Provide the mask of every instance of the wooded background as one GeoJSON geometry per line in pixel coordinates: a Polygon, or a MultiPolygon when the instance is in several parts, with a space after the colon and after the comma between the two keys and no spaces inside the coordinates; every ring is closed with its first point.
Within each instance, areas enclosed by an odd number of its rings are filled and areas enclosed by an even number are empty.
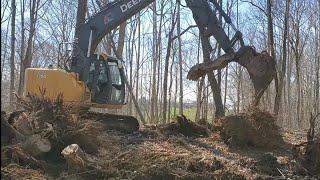
{"type": "MultiPolygon", "coordinates": [[[[113,31],[98,46],[97,51],[115,55],[114,50],[122,57],[125,62],[127,77],[134,90],[135,95],[149,123],[165,123],[178,114],[185,114],[188,118],[198,120],[203,119],[212,121],[216,113],[216,104],[207,77],[195,82],[186,79],[187,72],[193,65],[203,62],[202,44],[198,29],[195,25],[191,12],[184,1],[158,0],[113,31]]],[[[310,116],[320,112],[319,104],[320,34],[320,0],[220,0],[220,3],[238,29],[243,33],[245,44],[255,46],[257,51],[266,51],[276,58],[279,82],[279,93],[276,98],[274,82],[268,89],[262,99],[260,108],[278,114],[278,124],[283,127],[294,128],[307,127],[310,116]]],[[[88,18],[106,4],[109,0],[1,0],[1,110],[11,110],[15,107],[14,103],[15,99],[13,92],[22,93],[23,89],[24,69],[30,67],[48,67],[51,63],[55,68],[59,59],[68,58],[59,53],[59,43],[73,41],[76,23],[82,23],[77,21],[77,13],[88,18]]],[[[225,114],[239,113],[245,111],[249,107],[253,94],[253,88],[247,72],[244,68],[234,62],[223,70],[214,72],[214,78],[218,84],[218,94],[221,98],[225,114]]],[[[224,53],[212,37],[209,41],[214,48],[210,55],[212,60],[224,53]]],[[[128,114],[137,115],[130,96],[128,96],[128,103],[126,111],[128,114]]],[[[217,13],[225,30],[231,38],[235,32],[224,21],[217,13]]]]}

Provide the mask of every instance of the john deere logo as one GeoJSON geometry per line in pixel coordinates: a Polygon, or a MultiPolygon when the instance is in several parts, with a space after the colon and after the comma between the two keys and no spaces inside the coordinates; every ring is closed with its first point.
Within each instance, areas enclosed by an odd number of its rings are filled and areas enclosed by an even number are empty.
{"type": "Polygon", "coordinates": [[[140,3],[140,1],[143,1],[141,0],[132,0],[127,3],[120,6],[121,10],[123,13],[130,9],[136,5],[140,3]]]}

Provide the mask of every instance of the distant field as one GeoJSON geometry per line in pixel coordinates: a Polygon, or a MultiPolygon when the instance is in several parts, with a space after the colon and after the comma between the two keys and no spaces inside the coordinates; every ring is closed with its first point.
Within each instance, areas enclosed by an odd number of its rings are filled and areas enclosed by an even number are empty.
{"type": "MultiPolygon", "coordinates": [[[[189,108],[185,108],[183,112],[186,117],[191,120],[194,121],[196,114],[196,107],[193,107],[189,108]]],[[[170,112],[170,116],[172,120],[173,118],[174,120],[175,116],[177,116],[179,113],[178,107],[176,110],[176,115],[174,113],[174,108],[172,108],[170,112]]],[[[212,113],[210,112],[208,112],[208,119],[211,119],[212,117],[212,113]]]]}

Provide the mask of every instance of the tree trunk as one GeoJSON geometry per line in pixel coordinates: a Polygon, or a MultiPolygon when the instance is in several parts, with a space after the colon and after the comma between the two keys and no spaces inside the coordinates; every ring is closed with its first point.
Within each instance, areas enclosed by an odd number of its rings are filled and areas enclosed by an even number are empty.
{"type": "MultiPolygon", "coordinates": [[[[130,53],[130,59],[129,57],[130,63],[129,61],[129,66],[130,86],[133,87],[133,62],[134,52],[134,48],[136,32],[137,27],[135,26],[138,24],[133,24],[134,28],[133,26],[133,31],[131,37],[130,36],[129,41],[131,40],[131,48],[129,42],[128,44],[129,48],[130,46],[130,50],[127,52],[130,53]]],[[[128,110],[129,114],[129,115],[133,115],[132,108],[133,108],[132,103],[132,98],[130,95],[129,102],[129,106],[128,104],[129,112],[128,110]]],[[[123,36],[125,36],[125,31],[122,32],[124,32],[123,36]]],[[[123,42],[124,44],[124,41],[123,42]]]]}
{"type": "Polygon", "coordinates": [[[75,38],[78,38],[80,32],[78,31],[80,31],[80,27],[85,23],[86,14],[87,10],[87,0],[78,0],[77,16],[76,21],[75,34],[75,38]]]}
{"type": "Polygon", "coordinates": [[[119,34],[118,43],[117,52],[116,52],[120,59],[124,58],[123,57],[123,53],[124,47],[125,36],[126,22],[125,22],[121,24],[119,28],[119,34]]]}
{"type": "MultiPolygon", "coordinates": [[[[1,46],[1,50],[4,50],[4,52],[2,56],[1,57],[1,84],[3,81],[3,73],[5,65],[5,64],[7,57],[7,53],[8,53],[7,49],[8,43],[7,39],[8,39],[9,28],[10,26],[9,27],[10,21],[10,16],[6,26],[7,27],[5,33],[4,44],[3,42],[1,46]],[[3,44],[4,47],[2,47],[3,44]]],[[[2,35],[1,38],[3,38],[2,35]]]]}
{"type": "MultiPolygon", "coordinates": [[[[220,90],[221,92],[221,86],[222,80],[221,69],[218,69],[218,75],[217,73],[218,77],[218,87],[220,90]]],[[[219,22],[219,26],[223,27],[222,26],[222,15],[223,14],[219,13],[219,20],[218,18],[219,22]]],[[[221,55],[221,49],[222,51],[221,46],[221,45],[218,44],[218,52],[217,56],[220,57],[221,55]]],[[[220,0],[219,3],[220,7],[224,7],[222,5],[222,1],[224,0],[220,0]]]]}
{"type": "Polygon", "coordinates": [[[239,113],[240,113],[241,96],[242,86],[242,69],[240,65],[237,65],[237,76],[238,74],[237,80],[238,78],[237,85],[237,101],[236,112],[239,113]]]}
{"type": "Polygon", "coordinates": [[[284,78],[286,73],[287,49],[287,44],[289,20],[290,4],[290,0],[286,0],[286,6],[284,23],[283,38],[282,44],[283,48],[282,52],[282,56],[281,71],[280,71],[278,92],[276,95],[274,110],[274,112],[277,116],[278,115],[281,105],[282,96],[284,85],[284,78]]]}
{"type": "Polygon", "coordinates": [[[182,51],[181,33],[181,29],[180,14],[180,4],[178,5],[177,20],[177,27],[178,41],[178,45],[179,51],[178,49],[179,65],[179,88],[180,86],[179,94],[180,92],[179,101],[179,114],[182,115],[183,115],[183,82],[183,71],[182,51]]]}
{"type": "Polygon", "coordinates": [[[267,10],[268,26],[268,47],[270,54],[273,58],[276,58],[275,55],[274,43],[273,26],[272,8],[272,0],[267,0],[267,10]]]}
{"type": "MultiPolygon", "coordinates": [[[[173,115],[176,116],[177,114],[176,110],[177,112],[177,97],[178,93],[177,95],[178,91],[178,74],[179,73],[175,73],[175,86],[174,101],[174,111],[173,115]]],[[[175,68],[176,72],[178,72],[178,67],[176,66],[175,68]]]]}
{"type": "MultiPolygon", "coordinates": [[[[140,54],[141,46],[141,15],[139,12],[137,16],[138,20],[138,45],[137,56],[136,73],[136,91],[135,95],[137,99],[138,102],[139,100],[139,79],[140,73],[139,75],[140,67],[140,60],[141,52],[140,54]]],[[[137,115],[137,111],[135,114],[137,115]]],[[[142,84],[141,85],[142,87],[142,84]]]]}
{"type": "Polygon", "coordinates": [[[163,79],[163,101],[162,116],[163,122],[164,124],[167,120],[167,93],[168,77],[169,65],[169,61],[171,53],[172,45],[172,38],[175,26],[175,9],[173,13],[172,12],[171,27],[168,38],[167,50],[165,60],[164,81],[163,79]]]}
{"type": "MultiPolygon", "coordinates": [[[[173,52],[172,63],[171,62],[170,73],[170,78],[169,93],[169,98],[168,113],[168,121],[167,121],[168,123],[171,117],[171,107],[172,101],[171,103],[172,97],[172,93],[173,77],[173,70],[175,58],[175,52],[173,52]]],[[[173,51],[175,50],[172,47],[173,51]]]]}
{"type": "Polygon", "coordinates": [[[195,120],[197,123],[200,119],[200,114],[203,102],[202,92],[203,90],[204,82],[205,78],[202,78],[198,81],[197,86],[198,86],[197,89],[197,104],[196,111],[195,120]]]}
{"type": "MultiPolygon", "coordinates": [[[[214,99],[215,103],[215,109],[216,107],[215,116],[217,118],[222,117],[225,115],[224,108],[222,102],[221,94],[221,90],[217,81],[215,77],[213,72],[209,73],[208,74],[208,80],[210,84],[214,99]]],[[[201,42],[202,42],[203,56],[204,62],[206,62],[210,61],[210,50],[212,49],[209,41],[208,37],[204,37],[203,32],[204,31],[200,30],[201,42]]]]}
{"type": "Polygon", "coordinates": [[[34,37],[36,28],[37,16],[40,0],[32,0],[32,2],[30,10],[30,17],[29,36],[27,41],[27,45],[26,52],[23,62],[21,63],[20,72],[20,76],[19,91],[22,92],[23,92],[24,81],[25,75],[25,69],[31,67],[33,55],[33,51],[34,37]]]}
{"type": "MultiPolygon", "coordinates": [[[[197,83],[197,104],[196,111],[195,120],[197,123],[200,119],[200,116],[202,104],[202,93],[203,89],[204,81],[205,78],[201,78],[197,83]]],[[[201,39],[199,36],[198,48],[197,52],[197,56],[198,64],[200,63],[200,49],[201,39]]]]}
{"type": "Polygon", "coordinates": [[[297,93],[298,97],[297,104],[296,109],[297,107],[297,114],[296,119],[297,117],[297,122],[298,128],[301,124],[301,118],[300,120],[301,112],[301,89],[302,91],[301,86],[301,80],[300,63],[300,59],[298,54],[295,55],[296,70],[297,76],[296,74],[297,82],[297,93]]]}
{"type": "Polygon", "coordinates": [[[13,94],[15,90],[14,82],[15,80],[15,42],[16,38],[15,37],[15,28],[16,10],[16,1],[14,0],[12,0],[11,3],[12,18],[11,19],[11,49],[10,66],[10,109],[13,110],[14,94],[13,94]]]}
{"type": "Polygon", "coordinates": [[[157,107],[156,102],[157,95],[156,94],[156,79],[157,61],[157,36],[157,21],[156,6],[156,2],[154,2],[152,8],[153,6],[153,39],[152,56],[153,60],[152,65],[152,77],[151,100],[151,121],[152,123],[156,122],[155,118],[156,116],[155,112],[157,107]]]}
{"type": "MultiPolygon", "coordinates": [[[[315,43],[316,43],[316,49],[315,54],[316,62],[315,67],[316,65],[316,71],[315,88],[315,100],[314,98],[315,112],[316,114],[320,113],[320,104],[319,106],[320,99],[320,95],[319,97],[320,91],[320,56],[320,18],[319,18],[315,21],[318,22],[315,29],[316,29],[316,37],[317,39],[315,43]]],[[[320,11],[320,0],[318,0],[318,8],[320,11]]],[[[318,14],[320,15],[320,13],[318,10],[318,14]]]]}
{"type": "Polygon", "coordinates": [[[161,118],[162,112],[161,113],[162,106],[162,102],[161,104],[162,98],[158,98],[158,97],[162,97],[162,95],[160,89],[160,85],[162,85],[162,78],[161,74],[162,70],[162,52],[161,54],[162,48],[162,32],[164,16],[164,6],[163,2],[164,2],[163,0],[160,4],[160,15],[159,30],[156,32],[158,33],[157,38],[156,50],[157,58],[157,68],[158,66],[157,73],[157,82],[156,89],[157,99],[156,97],[155,99],[155,103],[156,105],[155,110],[156,122],[159,123],[159,119],[161,118]]]}
{"type": "MultiPolygon", "coordinates": [[[[20,67],[24,66],[23,65],[23,61],[25,53],[25,23],[24,19],[25,7],[25,0],[22,0],[21,5],[21,47],[20,54],[21,52],[20,57],[20,67]]],[[[19,85],[18,92],[19,95],[22,96],[22,86],[19,85]]],[[[22,79],[20,79],[19,82],[19,84],[22,84],[22,79]]],[[[22,73],[24,73],[20,71],[20,75],[22,73]]],[[[21,67],[20,69],[22,69],[21,67]]]]}

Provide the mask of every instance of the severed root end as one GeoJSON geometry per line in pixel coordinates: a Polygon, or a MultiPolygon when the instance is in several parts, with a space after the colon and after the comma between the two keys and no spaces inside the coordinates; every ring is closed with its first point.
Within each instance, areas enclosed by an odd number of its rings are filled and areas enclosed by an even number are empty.
{"type": "Polygon", "coordinates": [[[85,154],[79,146],[78,144],[72,144],[68,146],[60,153],[64,156],[64,157],[66,160],[69,167],[69,169],[74,170],[81,170],[85,168],[86,164],[86,159],[85,154]]]}
{"type": "Polygon", "coordinates": [[[203,62],[205,63],[198,64],[192,67],[188,73],[187,78],[188,79],[194,81],[198,80],[200,77],[204,76],[208,73],[213,71],[214,70],[222,69],[226,67],[230,61],[231,62],[234,59],[235,55],[235,53],[229,53],[219,57],[219,58],[213,61],[203,62]]]}

